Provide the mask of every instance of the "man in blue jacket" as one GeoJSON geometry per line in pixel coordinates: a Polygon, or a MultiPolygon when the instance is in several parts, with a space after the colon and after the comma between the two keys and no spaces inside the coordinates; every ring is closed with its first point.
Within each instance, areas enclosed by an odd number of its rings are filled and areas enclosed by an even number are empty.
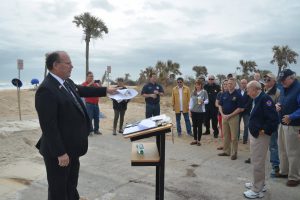
{"type": "Polygon", "coordinates": [[[290,187],[294,187],[300,184],[300,143],[298,138],[300,129],[300,84],[296,78],[296,73],[289,69],[285,69],[280,72],[278,78],[282,85],[283,89],[280,95],[278,104],[276,104],[276,108],[279,113],[280,123],[279,127],[278,144],[279,148],[280,168],[280,173],[276,177],[288,178],[286,185],[290,187]]]}
{"type": "Polygon", "coordinates": [[[245,187],[250,189],[243,193],[245,197],[250,199],[261,198],[265,195],[262,193],[266,191],[265,184],[265,162],[269,145],[270,139],[271,134],[277,129],[278,123],[278,116],[276,110],[275,105],[271,97],[263,92],[260,83],[256,81],[250,81],[247,86],[248,95],[253,99],[252,105],[252,109],[250,113],[249,123],[250,141],[251,162],[253,166],[253,182],[247,183],[246,182],[245,187]]]}

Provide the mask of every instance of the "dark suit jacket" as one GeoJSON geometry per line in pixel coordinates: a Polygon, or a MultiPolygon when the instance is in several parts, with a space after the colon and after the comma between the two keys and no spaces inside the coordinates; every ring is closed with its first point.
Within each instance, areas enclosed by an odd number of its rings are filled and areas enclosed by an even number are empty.
{"type": "Polygon", "coordinates": [[[270,135],[275,131],[277,130],[278,124],[278,115],[273,101],[270,96],[266,94],[262,91],[261,93],[258,97],[254,99],[255,105],[250,114],[249,123],[249,130],[252,136],[256,138],[259,136],[259,132],[260,130],[264,130],[265,134],[270,135]]]}
{"type": "Polygon", "coordinates": [[[49,73],[38,89],[35,96],[35,106],[38,114],[41,130],[42,128],[42,135],[36,146],[44,157],[46,156],[56,158],[66,153],[71,157],[78,157],[83,155],[87,152],[88,144],[88,138],[90,123],[86,109],[79,96],[87,97],[106,96],[106,88],[104,87],[100,88],[86,87],[75,85],[73,81],[69,79],[67,81],[69,84],[73,93],[81,105],[83,112],[79,109],[74,100],[74,97],[49,73]]]}

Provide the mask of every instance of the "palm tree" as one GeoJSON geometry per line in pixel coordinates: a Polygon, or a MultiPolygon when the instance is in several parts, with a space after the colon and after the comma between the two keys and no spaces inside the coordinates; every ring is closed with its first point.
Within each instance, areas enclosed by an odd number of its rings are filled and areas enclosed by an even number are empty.
{"type": "Polygon", "coordinates": [[[252,60],[248,61],[240,60],[240,64],[242,67],[242,77],[248,79],[249,77],[249,72],[254,72],[258,69],[256,69],[257,65],[255,61],[250,61],[252,60]]]}
{"type": "Polygon", "coordinates": [[[208,73],[207,70],[206,66],[195,66],[191,69],[196,72],[196,78],[200,76],[201,75],[203,75],[207,76],[208,73]]]}
{"type": "Polygon", "coordinates": [[[127,82],[129,80],[130,74],[129,73],[125,73],[125,77],[124,81],[127,82]]]}
{"type": "Polygon", "coordinates": [[[74,17],[73,23],[75,23],[77,27],[80,27],[81,26],[85,35],[86,49],[86,74],[89,70],[89,45],[91,38],[94,39],[101,38],[103,37],[103,33],[107,34],[108,33],[108,29],[105,24],[102,20],[94,16],[90,15],[90,13],[88,12],[86,12],[82,14],[74,17]]]}
{"type": "Polygon", "coordinates": [[[155,67],[156,71],[158,76],[159,82],[164,82],[164,84],[167,84],[170,79],[175,79],[176,75],[180,75],[182,74],[179,69],[180,67],[181,66],[177,63],[172,61],[173,60],[169,60],[165,63],[161,61],[158,61],[155,67]]]}
{"type": "Polygon", "coordinates": [[[297,60],[298,54],[294,51],[289,48],[288,45],[279,47],[279,46],[274,45],[272,49],[273,53],[273,59],[269,62],[272,64],[274,64],[276,62],[278,66],[278,72],[277,74],[278,76],[281,71],[282,70],[288,67],[288,64],[295,63],[293,64],[297,64],[297,60]]]}

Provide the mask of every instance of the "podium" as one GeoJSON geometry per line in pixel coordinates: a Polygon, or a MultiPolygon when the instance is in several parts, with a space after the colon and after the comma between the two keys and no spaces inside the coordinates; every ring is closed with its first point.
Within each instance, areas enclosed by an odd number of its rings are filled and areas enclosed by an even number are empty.
{"type": "Polygon", "coordinates": [[[124,136],[124,138],[129,138],[133,142],[142,139],[156,136],[156,142],[146,142],[142,143],[144,146],[145,151],[144,154],[138,154],[136,147],[136,143],[132,143],[131,162],[131,166],[156,166],[156,177],[155,200],[164,200],[164,185],[165,163],[165,134],[171,131],[172,124],[167,124],[162,126],[161,126],[129,134],[124,136]]]}

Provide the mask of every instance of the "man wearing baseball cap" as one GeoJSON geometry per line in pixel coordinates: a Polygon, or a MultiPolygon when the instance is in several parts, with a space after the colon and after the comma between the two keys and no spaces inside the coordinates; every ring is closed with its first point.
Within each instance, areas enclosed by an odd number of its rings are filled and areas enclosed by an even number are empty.
{"type": "Polygon", "coordinates": [[[279,102],[276,104],[276,108],[279,113],[280,124],[279,128],[278,143],[279,147],[280,167],[280,173],[276,174],[276,177],[284,178],[288,178],[286,185],[290,187],[294,187],[300,184],[300,142],[298,138],[299,137],[300,123],[300,84],[296,78],[296,73],[289,69],[283,69],[279,74],[278,79],[281,83],[283,87],[282,91],[279,98],[279,102]]]}

